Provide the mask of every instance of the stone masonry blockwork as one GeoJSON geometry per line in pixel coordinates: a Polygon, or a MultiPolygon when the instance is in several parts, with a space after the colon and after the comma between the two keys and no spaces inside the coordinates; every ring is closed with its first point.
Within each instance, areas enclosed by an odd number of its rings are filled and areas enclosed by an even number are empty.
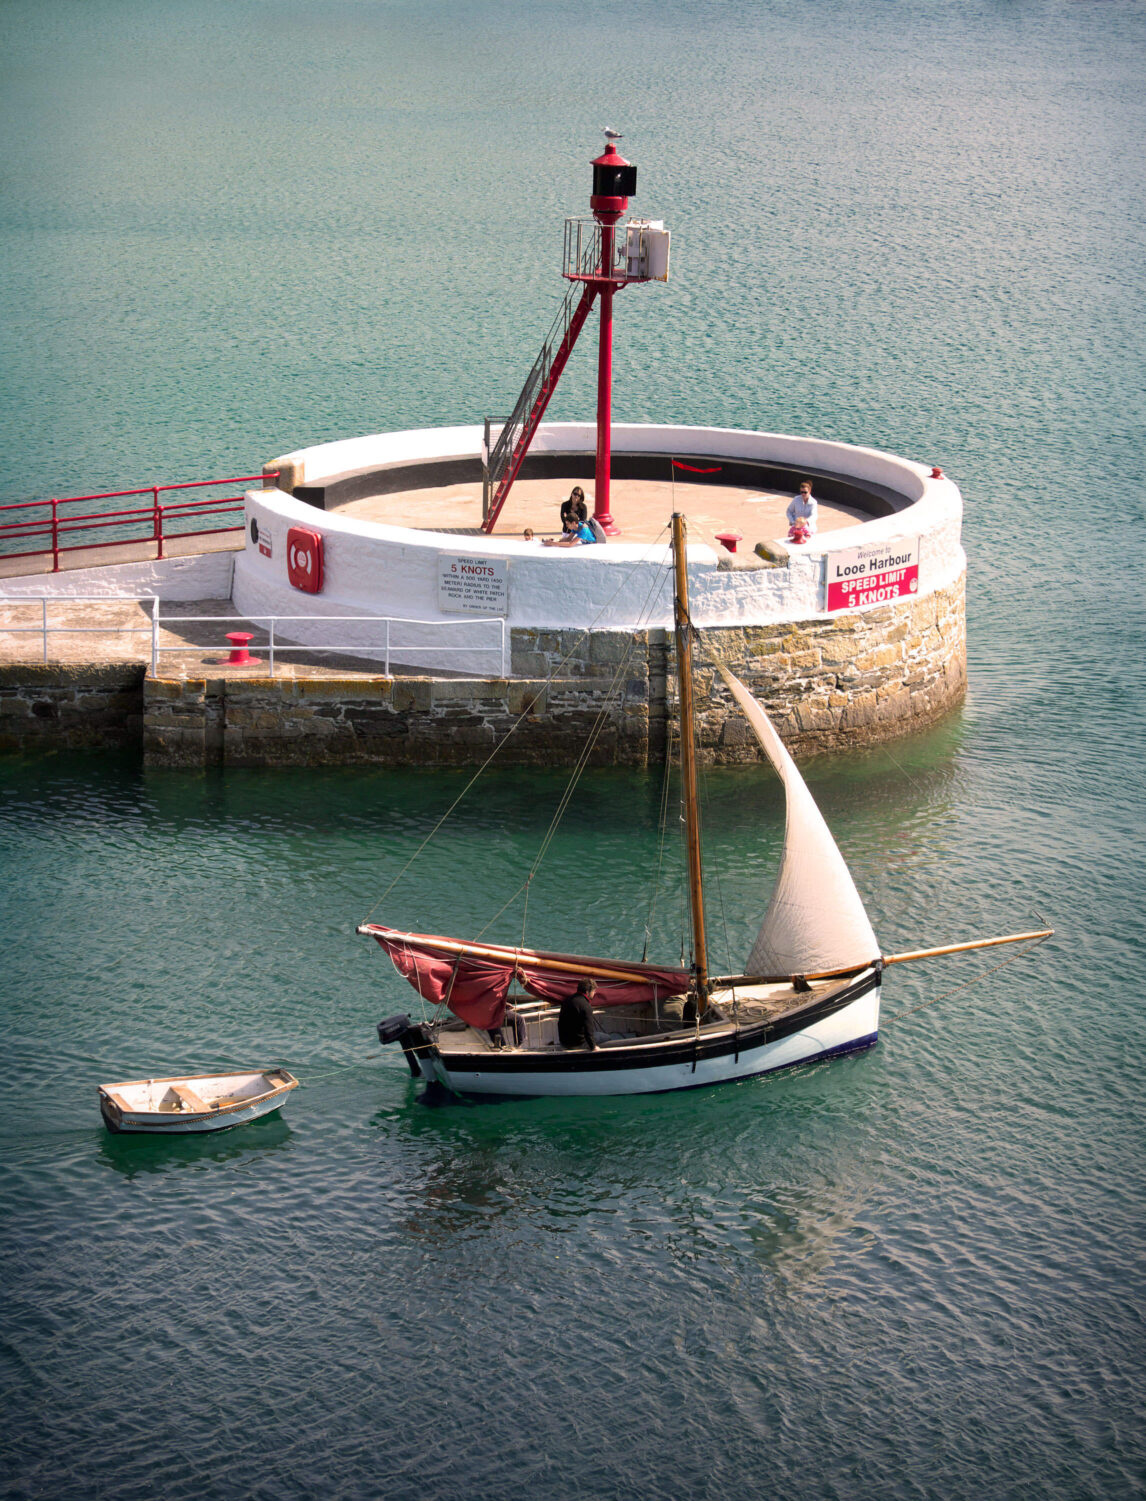
{"type": "MultiPolygon", "coordinates": [[[[641,766],[659,761],[676,715],[675,657],[670,633],[514,629],[511,678],[221,676],[201,679],[153,678],[140,666],[21,665],[0,668],[0,750],[142,747],[147,763],[166,766],[371,764],[479,765],[514,724],[517,729],[501,754],[502,764],[572,765],[592,736],[591,763],[641,766]]],[[[763,702],[787,744],[799,756],[887,740],[930,724],[961,701],[967,681],[963,577],[946,590],[861,612],[782,623],[715,628],[702,632],[697,699],[699,756],[711,764],[751,762],[761,754],[711,662],[725,662],[763,702]]]]}
{"type": "MultiPolygon", "coordinates": [[[[629,634],[516,630],[513,634],[513,665],[514,679],[236,680],[145,683],[144,754],[152,764],[199,764],[205,760],[245,766],[345,764],[458,765],[480,762],[516,723],[515,733],[500,755],[504,764],[573,764],[592,735],[591,764],[645,765],[662,759],[666,727],[676,723],[676,691],[672,649],[662,630],[629,634]]],[[[894,738],[932,722],[961,701],[967,684],[963,578],[947,591],[865,612],[790,623],[720,628],[704,631],[697,699],[700,758],[715,765],[753,761],[761,754],[711,662],[725,662],[763,702],[789,747],[799,756],[894,738]]]]}

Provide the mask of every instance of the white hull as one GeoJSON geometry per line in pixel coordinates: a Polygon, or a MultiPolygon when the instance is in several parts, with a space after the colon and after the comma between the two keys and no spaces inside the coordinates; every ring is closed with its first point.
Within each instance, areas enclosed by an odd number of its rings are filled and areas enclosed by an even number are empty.
{"type": "Polygon", "coordinates": [[[177,1078],[130,1081],[99,1086],[100,1109],[107,1127],[114,1132],[164,1135],[197,1134],[225,1130],[253,1121],[280,1108],[287,1094],[299,1085],[297,1080],[284,1070],[224,1075],[181,1076],[177,1078]]]}
{"type": "Polygon", "coordinates": [[[750,1045],[743,1031],[745,1045],[735,1048],[735,1031],[730,1027],[709,1029],[697,1035],[680,1033],[670,1038],[635,1046],[602,1046],[595,1051],[559,1052],[542,1060],[525,1049],[511,1048],[487,1054],[488,1062],[471,1052],[451,1052],[447,1045],[427,1050],[417,1059],[421,1075],[459,1094],[531,1097],[596,1097],[669,1092],[735,1081],[864,1048],[877,1042],[879,1018],[879,978],[870,970],[855,980],[856,997],[828,1014],[782,1036],[750,1045]]]}
{"type": "Polygon", "coordinates": [[[215,1112],[208,1116],[190,1116],[169,1121],[157,1121],[153,1114],[124,1113],[113,1129],[120,1132],[147,1133],[167,1136],[225,1130],[255,1120],[280,1108],[283,1100],[276,1097],[252,1106],[224,1114],[215,1112]]]}

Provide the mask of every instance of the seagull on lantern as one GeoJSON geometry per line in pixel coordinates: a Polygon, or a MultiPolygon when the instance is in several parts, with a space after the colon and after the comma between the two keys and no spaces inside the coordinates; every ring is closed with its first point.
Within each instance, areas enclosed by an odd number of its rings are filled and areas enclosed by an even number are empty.
{"type": "Polygon", "coordinates": [[[615,130],[610,127],[604,127],[604,133],[608,141],[613,142],[623,138],[622,133],[615,130]]]}

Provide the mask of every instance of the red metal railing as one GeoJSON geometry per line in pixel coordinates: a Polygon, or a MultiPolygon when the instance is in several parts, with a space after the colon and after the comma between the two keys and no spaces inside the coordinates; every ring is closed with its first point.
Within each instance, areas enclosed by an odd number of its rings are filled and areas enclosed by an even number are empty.
{"type": "Polygon", "coordinates": [[[278,476],[261,474],[216,480],[157,485],[137,489],[39,501],[0,505],[0,558],[28,558],[52,555],[54,572],[60,569],[60,553],[111,547],[139,541],[154,541],[159,559],[163,559],[165,540],[241,531],[242,524],[214,524],[202,527],[187,524],[212,516],[232,517],[243,512],[243,496],[178,500],[164,504],[159,497],[169,492],[257,482],[278,476]],[[151,496],[150,504],[114,511],[60,514],[63,507],[142,495],[151,496]],[[69,541],[80,533],[88,534],[113,527],[120,535],[101,540],[69,541]],[[11,544],[44,537],[46,545],[21,550],[11,544]],[[41,516],[7,519],[10,512],[47,512],[41,516]]]}

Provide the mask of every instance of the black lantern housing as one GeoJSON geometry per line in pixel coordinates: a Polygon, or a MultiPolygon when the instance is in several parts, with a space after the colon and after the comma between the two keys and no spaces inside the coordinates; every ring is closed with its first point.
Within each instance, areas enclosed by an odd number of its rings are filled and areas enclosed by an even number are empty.
{"type": "Polygon", "coordinates": [[[636,195],[637,169],[632,163],[620,165],[594,162],[593,167],[593,183],[592,192],[594,197],[628,198],[636,195]]]}

